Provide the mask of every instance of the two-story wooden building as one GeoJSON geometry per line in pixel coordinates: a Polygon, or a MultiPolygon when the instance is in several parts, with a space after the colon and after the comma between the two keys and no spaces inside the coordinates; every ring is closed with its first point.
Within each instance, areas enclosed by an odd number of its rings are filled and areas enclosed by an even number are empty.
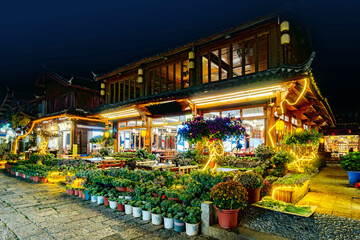
{"type": "MultiPolygon", "coordinates": [[[[286,131],[292,131],[297,128],[321,128],[334,125],[334,119],[326,99],[322,97],[315,83],[310,66],[314,57],[307,34],[301,27],[278,14],[255,20],[214,35],[148,58],[123,66],[108,73],[97,76],[96,80],[102,83],[102,92],[105,96],[106,103],[95,109],[94,113],[112,121],[116,137],[115,150],[135,150],[146,146],[148,150],[183,150],[187,148],[188,143],[177,140],[177,132],[183,122],[195,115],[201,115],[205,117],[228,116],[241,117],[250,137],[246,144],[243,141],[244,151],[252,151],[260,144],[277,145],[279,133],[286,131]]],[[[224,144],[227,152],[237,146],[237,139],[232,139],[224,144]]]]}

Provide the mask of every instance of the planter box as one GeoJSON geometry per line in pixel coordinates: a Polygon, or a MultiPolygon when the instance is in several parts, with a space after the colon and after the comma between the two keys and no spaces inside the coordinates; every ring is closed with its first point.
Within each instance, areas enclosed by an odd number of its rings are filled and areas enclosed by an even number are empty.
{"type": "Polygon", "coordinates": [[[282,201],[288,203],[295,203],[298,201],[308,192],[309,188],[309,181],[306,181],[301,187],[293,186],[295,187],[287,186],[274,186],[272,191],[273,191],[272,195],[273,199],[282,201]]]}

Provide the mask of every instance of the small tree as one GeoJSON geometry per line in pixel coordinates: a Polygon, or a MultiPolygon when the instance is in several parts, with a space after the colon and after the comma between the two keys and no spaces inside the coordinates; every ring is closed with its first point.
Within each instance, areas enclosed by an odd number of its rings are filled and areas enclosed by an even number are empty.
{"type": "Polygon", "coordinates": [[[223,155],[225,151],[223,145],[223,140],[225,140],[233,137],[238,138],[242,138],[246,135],[245,128],[242,126],[242,122],[240,118],[231,118],[227,117],[223,118],[219,117],[212,119],[205,120],[202,116],[199,116],[187,121],[183,123],[184,127],[178,131],[179,136],[183,139],[188,141],[192,143],[203,142],[205,143],[209,150],[209,158],[204,168],[205,170],[209,164],[213,171],[215,171],[217,167],[215,161],[216,157],[223,155]]]}

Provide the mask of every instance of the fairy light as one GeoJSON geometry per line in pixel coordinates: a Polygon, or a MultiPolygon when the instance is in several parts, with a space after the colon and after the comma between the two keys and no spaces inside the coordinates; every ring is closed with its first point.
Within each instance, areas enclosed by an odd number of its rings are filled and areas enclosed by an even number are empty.
{"type": "Polygon", "coordinates": [[[271,143],[272,147],[275,147],[275,144],[273,139],[271,135],[272,130],[273,130],[277,123],[277,122],[281,120],[281,118],[284,114],[284,108],[283,104],[286,102],[288,104],[292,106],[292,105],[296,105],[303,96],[305,93],[307,89],[308,85],[308,80],[309,79],[305,78],[305,83],[301,93],[300,94],[296,100],[292,103],[289,102],[289,100],[285,99],[281,101],[280,106],[281,114],[278,119],[268,131],[269,138],[271,143]]]}
{"type": "MultiPolygon", "coordinates": [[[[209,158],[206,164],[202,170],[204,171],[210,163],[216,160],[217,156],[221,156],[224,155],[225,151],[222,141],[212,141],[206,140],[206,146],[208,147],[209,151],[209,158]],[[218,148],[220,148],[220,151],[217,151],[216,143],[218,144],[218,148]]],[[[211,171],[214,173],[215,172],[217,168],[217,164],[215,162],[215,164],[211,171]]]]}
{"type": "MultiPolygon", "coordinates": [[[[273,199],[276,199],[276,192],[281,190],[290,191],[295,191],[301,187],[297,186],[292,186],[282,185],[277,187],[272,190],[272,194],[271,195],[273,199]]],[[[309,180],[308,180],[303,183],[303,186],[308,184],[309,182],[309,180]]]]}

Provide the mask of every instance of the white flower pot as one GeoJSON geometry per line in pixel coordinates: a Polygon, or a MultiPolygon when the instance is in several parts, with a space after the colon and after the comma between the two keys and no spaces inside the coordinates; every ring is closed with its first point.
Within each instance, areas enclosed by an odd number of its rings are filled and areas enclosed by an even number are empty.
{"type": "Polygon", "coordinates": [[[15,176],[18,176],[19,173],[17,172],[15,172],[15,176]]]}
{"type": "Polygon", "coordinates": [[[155,225],[160,225],[162,222],[162,218],[161,214],[156,214],[152,213],[152,224],[155,225]]]}
{"type": "Polygon", "coordinates": [[[98,196],[97,199],[97,204],[99,205],[104,204],[104,197],[102,196],[98,196]]]}
{"type": "Polygon", "coordinates": [[[97,202],[97,196],[92,195],[91,198],[91,202],[97,202]]]}
{"type": "Polygon", "coordinates": [[[185,223],[186,229],[186,234],[189,236],[194,236],[198,235],[199,231],[199,229],[200,223],[194,224],[189,223],[185,223]]]}
{"type": "Polygon", "coordinates": [[[125,199],[128,200],[132,200],[132,197],[130,196],[125,196],[125,199]]]}
{"type": "Polygon", "coordinates": [[[26,178],[27,177],[24,173],[23,176],[23,178],[26,178]]]}
{"type": "Polygon", "coordinates": [[[133,213],[133,217],[137,218],[141,217],[142,212],[141,211],[141,207],[133,207],[133,211],[132,209],[133,213]]]}
{"type": "Polygon", "coordinates": [[[150,221],[151,217],[151,215],[150,211],[142,210],[142,220],[146,221],[150,221]]]}
{"type": "Polygon", "coordinates": [[[164,225],[165,229],[173,229],[174,227],[174,219],[172,218],[168,218],[164,217],[164,225]]]}
{"type": "Polygon", "coordinates": [[[148,202],[145,201],[142,201],[142,202],[144,205],[148,202]]]}
{"type": "Polygon", "coordinates": [[[119,196],[119,199],[123,199],[125,197],[123,196],[119,196]]]}
{"type": "Polygon", "coordinates": [[[115,201],[109,201],[109,205],[111,209],[116,209],[117,207],[117,202],[115,201]]]}
{"type": "Polygon", "coordinates": [[[132,214],[132,206],[127,204],[125,204],[125,214],[129,215],[132,214]]]}

